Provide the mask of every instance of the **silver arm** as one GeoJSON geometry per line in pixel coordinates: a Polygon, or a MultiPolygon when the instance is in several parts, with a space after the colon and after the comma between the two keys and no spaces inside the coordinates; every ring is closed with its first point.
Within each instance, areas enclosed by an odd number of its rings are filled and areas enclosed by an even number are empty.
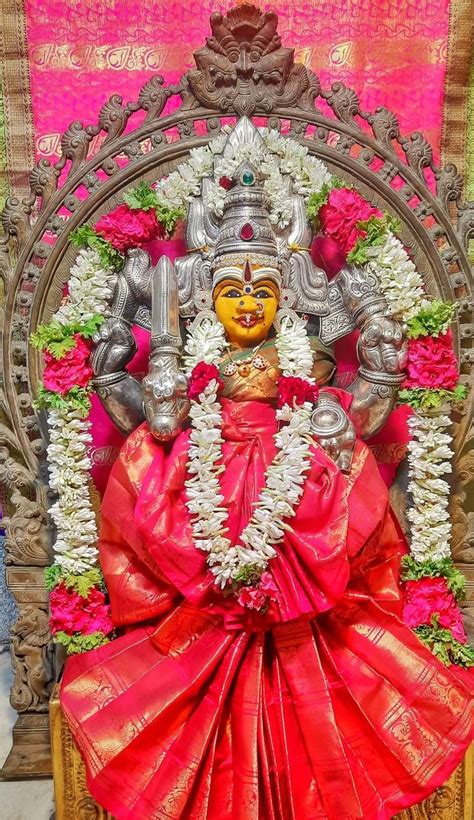
{"type": "Polygon", "coordinates": [[[175,437],[180,431],[189,410],[189,401],[187,397],[187,380],[180,368],[180,358],[182,343],[179,326],[178,282],[173,264],[168,257],[162,255],[152,276],[152,329],[149,370],[143,382],[144,396],[144,411],[152,433],[159,440],[166,441],[175,437]]]}
{"type": "Polygon", "coordinates": [[[402,327],[398,322],[386,316],[387,305],[380,292],[378,280],[375,275],[359,268],[344,268],[338,276],[345,306],[354,319],[360,333],[357,348],[357,353],[360,365],[358,376],[348,389],[353,395],[353,401],[351,407],[351,416],[360,435],[364,438],[372,436],[382,428],[393,409],[401,382],[405,379],[406,351],[406,344],[402,327]]]}
{"type": "Polygon", "coordinates": [[[94,387],[111,419],[121,432],[127,435],[144,421],[142,385],[128,373],[125,368],[136,352],[136,342],[130,328],[139,302],[138,293],[146,294],[150,270],[150,258],[143,250],[133,249],[127,253],[123,268],[118,275],[111,306],[111,313],[93,339],[95,346],[91,357],[91,361],[95,376],[94,387]]]}

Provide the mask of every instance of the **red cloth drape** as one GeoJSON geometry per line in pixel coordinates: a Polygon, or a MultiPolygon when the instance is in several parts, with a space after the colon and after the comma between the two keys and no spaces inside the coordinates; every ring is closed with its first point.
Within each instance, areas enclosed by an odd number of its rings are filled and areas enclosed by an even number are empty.
{"type": "MultiPolygon", "coordinates": [[[[114,621],[125,633],[107,646],[68,660],[62,687],[61,703],[86,762],[90,791],[118,820],[148,818],[255,820],[389,818],[403,807],[418,802],[444,782],[463,756],[472,733],[472,672],[444,668],[401,621],[401,603],[398,588],[399,560],[406,547],[388,506],[386,487],[366,446],[358,441],[350,477],[343,476],[321,448],[315,447],[303,498],[270,570],[281,593],[281,604],[265,616],[242,617],[238,608],[214,590],[203,555],[194,548],[184,500],[188,433],[184,433],[168,448],[155,443],[144,425],[129,438],[112,470],[102,510],[101,562],[110,592],[114,621]]],[[[275,410],[264,403],[223,401],[226,470],[222,482],[233,538],[243,528],[263,483],[264,472],[274,453],[275,410]]]]}

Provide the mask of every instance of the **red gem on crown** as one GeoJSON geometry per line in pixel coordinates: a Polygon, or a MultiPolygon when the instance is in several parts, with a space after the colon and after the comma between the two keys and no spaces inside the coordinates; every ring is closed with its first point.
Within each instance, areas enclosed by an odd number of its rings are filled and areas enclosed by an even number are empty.
{"type": "Polygon", "coordinates": [[[247,241],[253,239],[254,235],[254,230],[251,224],[249,223],[245,223],[242,227],[240,231],[240,236],[242,240],[247,241]]]}

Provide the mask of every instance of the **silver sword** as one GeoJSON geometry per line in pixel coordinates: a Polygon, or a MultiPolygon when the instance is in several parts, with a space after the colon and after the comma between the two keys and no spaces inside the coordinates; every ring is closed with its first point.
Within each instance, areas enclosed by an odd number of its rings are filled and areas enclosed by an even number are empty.
{"type": "Polygon", "coordinates": [[[187,388],[187,381],[180,367],[180,359],[182,348],[182,342],[179,325],[179,306],[177,277],[171,260],[166,256],[162,256],[152,273],[151,281],[152,323],[149,369],[143,383],[144,393],[144,411],[152,433],[159,441],[166,441],[175,437],[180,431],[189,409],[189,401],[186,394],[187,388]]]}

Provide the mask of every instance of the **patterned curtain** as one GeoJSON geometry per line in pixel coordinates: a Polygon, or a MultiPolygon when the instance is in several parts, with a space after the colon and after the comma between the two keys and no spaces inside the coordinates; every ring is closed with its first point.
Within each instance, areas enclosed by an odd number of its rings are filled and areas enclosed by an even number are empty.
{"type": "MultiPolygon", "coordinates": [[[[0,106],[0,169],[2,176],[0,195],[25,191],[28,171],[35,155],[53,159],[58,156],[60,135],[74,119],[90,124],[109,94],[118,93],[126,100],[134,100],[142,84],[154,73],[162,74],[167,81],[175,81],[192,63],[192,51],[203,43],[209,32],[209,15],[218,8],[224,11],[236,5],[235,0],[191,4],[186,0],[145,0],[132,6],[119,0],[3,0],[0,106]]],[[[355,88],[366,111],[383,104],[398,113],[403,131],[422,130],[437,152],[442,151],[444,160],[455,161],[462,172],[467,173],[472,190],[472,150],[467,143],[469,111],[472,131],[472,105],[468,97],[473,0],[334,0],[276,1],[260,5],[278,12],[283,41],[296,48],[296,57],[318,73],[324,86],[339,80],[355,88]]]]}

